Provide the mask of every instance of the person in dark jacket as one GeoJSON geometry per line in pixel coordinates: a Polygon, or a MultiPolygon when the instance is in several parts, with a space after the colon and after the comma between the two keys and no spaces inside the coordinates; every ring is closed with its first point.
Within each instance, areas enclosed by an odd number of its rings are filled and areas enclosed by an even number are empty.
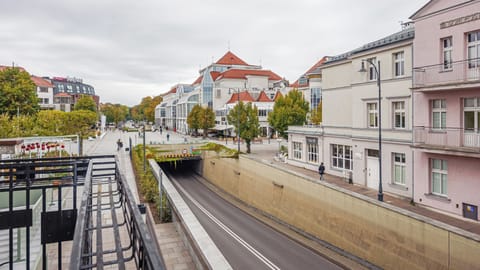
{"type": "Polygon", "coordinates": [[[320,180],[323,180],[324,170],[325,172],[325,167],[323,162],[322,161],[318,169],[320,176],[320,180]]]}

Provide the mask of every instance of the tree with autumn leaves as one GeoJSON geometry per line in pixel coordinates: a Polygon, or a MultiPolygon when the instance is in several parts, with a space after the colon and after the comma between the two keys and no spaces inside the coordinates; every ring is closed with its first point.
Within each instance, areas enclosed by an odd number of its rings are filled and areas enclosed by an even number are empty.
{"type": "Polygon", "coordinates": [[[256,106],[252,105],[252,103],[245,103],[241,101],[235,105],[233,109],[229,111],[227,117],[229,124],[233,125],[237,134],[245,141],[247,149],[247,153],[251,153],[251,143],[253,139],[257,137],[260,133],[260,127],[258,115],[258,110],[256,106]]]}
{"type": "Polygon", "coordinates": [[[307,112],[309,111],[309,104],[303,97],[302,93],[295,89],[288,93],[285,97],[281,96],[277,99],[274,105],[273,111],[268,115],[268,122],[283,138],[287,139],[287,135],[288,126],[293,125],[301,125],[305,124],[307,112]]]}
{"type": "Polygon", "coordinates": [[[198,104],[193,107],[191,111],[187,117],[187,123],[189,126],[189,128],[194,130],[196,135],[199,129],[203,129],[203,138],[205,138],[209,129],[213,128],[215,125],[215,114],[212,109],[213,108],[207,107],[205,108],[198,104]]]}
{"type": "Polygon", "coordinates": [[[35,85],[27,72],[16,67],[8,67],[0,71],[0,114],[6,114],[10,116],[19,115],[35,115],[40,109],[35,85]]]}
{"type": "Polygon", "coordinates": [[[163,99],[161,95],[153,97],[149,96],[142,98],[141,103],[132,107],[130,111],[130,115],[133,120],[137,121],[141,121],[146,120],[149,122],[154,122],[155,113],[155,109],[157,105],[161,103],[163,99]]]}

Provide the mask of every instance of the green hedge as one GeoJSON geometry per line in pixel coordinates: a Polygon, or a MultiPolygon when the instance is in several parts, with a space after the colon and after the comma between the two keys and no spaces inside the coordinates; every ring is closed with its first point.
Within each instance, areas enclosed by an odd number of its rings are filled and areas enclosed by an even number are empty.
{"type": "MultiPolygon", "coordinates": [[[[154,204],[156,211],[154,211],[158,218],[163,222],[170,222],[171,218],[170,211],[164,211],[164,215],[162,218],[159,216],[160,212],[160,199],[158,187],[158,183],[149,165],[147,163],[146,172],[143,171],[143,145],[137,145],[132,153],[133,164],[137,182],[140,189],[140,193],[146,202],[150,204],[154,204]]],[[[166,196],[163,196],[162,206],[167,210],[167,201],[166,196]]]]}

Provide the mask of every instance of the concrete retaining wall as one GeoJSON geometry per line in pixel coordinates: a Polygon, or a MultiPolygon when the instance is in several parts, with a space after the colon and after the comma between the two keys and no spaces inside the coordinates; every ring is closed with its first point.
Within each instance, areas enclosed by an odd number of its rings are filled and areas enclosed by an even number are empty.
{"type": "Polygon", "coordinates": [[[178,232],[180,233],[183,241],[187,247],[197,269],[210,269],[227,270],[232,268],[217,247],[188,206],[172,183],[154,160],[148,160],[154,174],[158,181],[162,183],[162,189],[166,192],[169,203],[172,209],[172,217],[178,232]]]}
{"type": "Polygon", "coordinates": [[[274,165],[242,156],[239,160],[230,158],[218,158],[214,152],[204,153],[202,164],[196,171],[218,187],[249,205],[306,233],[314,236],[385,269],[480,269],[480,236],[447,225],[352,192],[324,182],[319,182],[310,178],[274,165]]]}

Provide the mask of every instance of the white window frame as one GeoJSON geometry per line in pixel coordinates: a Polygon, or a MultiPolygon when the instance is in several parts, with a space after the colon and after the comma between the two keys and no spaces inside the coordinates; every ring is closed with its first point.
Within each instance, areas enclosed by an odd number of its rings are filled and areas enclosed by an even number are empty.
{"type": "Polygon", "coordinates": [[[292,142],[293,148],[293,158],[299,160],[303,159],[302,158],[302,142],[292,142]]]}
{"type": "Polygon", "coordinates": [[[308,143],[308,140],[307,142],[307,162],[314,163],[318,163],[318,142],[316,143],[308,143]]]}
{"type": "Polygon", "coordinates": [[[480,131],[480,98],[474,97],[470,98],[464,98],[463,101],[464,108],[463,123],[463,128],[465,132],[474,132],[479,133],[480,131]],[[466,114],[471,112],[472,114],[473,112],[473,126],[468,128],[467,129],[466,123],[467,125],[466,120],[467,118],[466,114]]]}
{"type": "Polygon", "coordinates": [[[393,178],[393,183],[397,185],[405,185],[406,183],[406,157],[405,153],[392,153],[392,162],[393,166],[392,171],[393,175],[392,180],[393,178]]]}
{"type": "Polygon", "coordinates": [[[447,191],[448,189],[447,184],[448,186],[448,165],[446,160],[436,159],[430,159],[431,165],[431,193],[437,195],[446,197],[448,195],[447,191]]]}
{"type": "Polygon", "coordinates": [[[392,109],[393,119],[392,121],[393,125],[393,129],[405,129],[406,127],[406,118],[405,101],[393,101],[392,104],[392,109]],[[397,120],[397,115],[399,118],[397,120]],[[396,106],[399,105],[401,106],[396,106]]]}
{"type": "Polygon", "coordinates": [[[452,37],[448,37],[441,39],[442,57],[442,66],[443,70],[452,70],[453,66],[452,64],[453,60],[452,59],[453,41],[452,37]]]}
{"type": "Polygon", "coordinates": [[[378,103],[376,102],[370,102],[368,103],[367,104],[367,127],[370,128],[378,128],[378,103]]]}
{"type": "Polygon", "coordinates": [[[444,99],[436,99],[431,101],[432,117],[431,122],[432,120],[432,129],[435,130],[445,130],[446,128],[446,112],[447,114],[446,105],[446,100],[444,99]],[[435,121],[436,118],[440,122],[435,121]]]}
{"type": "Polygon", "coordinates": [[[403,52],[398,52],[393,54],[393,60],[394,66],[393,72],[394,70],[394,77],[401,77],[405,75],[405,63],[404,52],[402,51],[403,52]]]}
{"type": "Polygon", "coordinates": [[[468,66],[470,69],[475,68],[480,68],[480,30],[472,32],[468,33],[467,34],[467,57],[469,60],[468,66]]]}
{"type": "Polygon", "coordinates": [[[353,162],[352,147],[347,145],[331,144],[331,154],[330,152],[331,164],[332,168],[333,168],[341,170],[349,170],[349,171],[353,170],[353,162]]]}

